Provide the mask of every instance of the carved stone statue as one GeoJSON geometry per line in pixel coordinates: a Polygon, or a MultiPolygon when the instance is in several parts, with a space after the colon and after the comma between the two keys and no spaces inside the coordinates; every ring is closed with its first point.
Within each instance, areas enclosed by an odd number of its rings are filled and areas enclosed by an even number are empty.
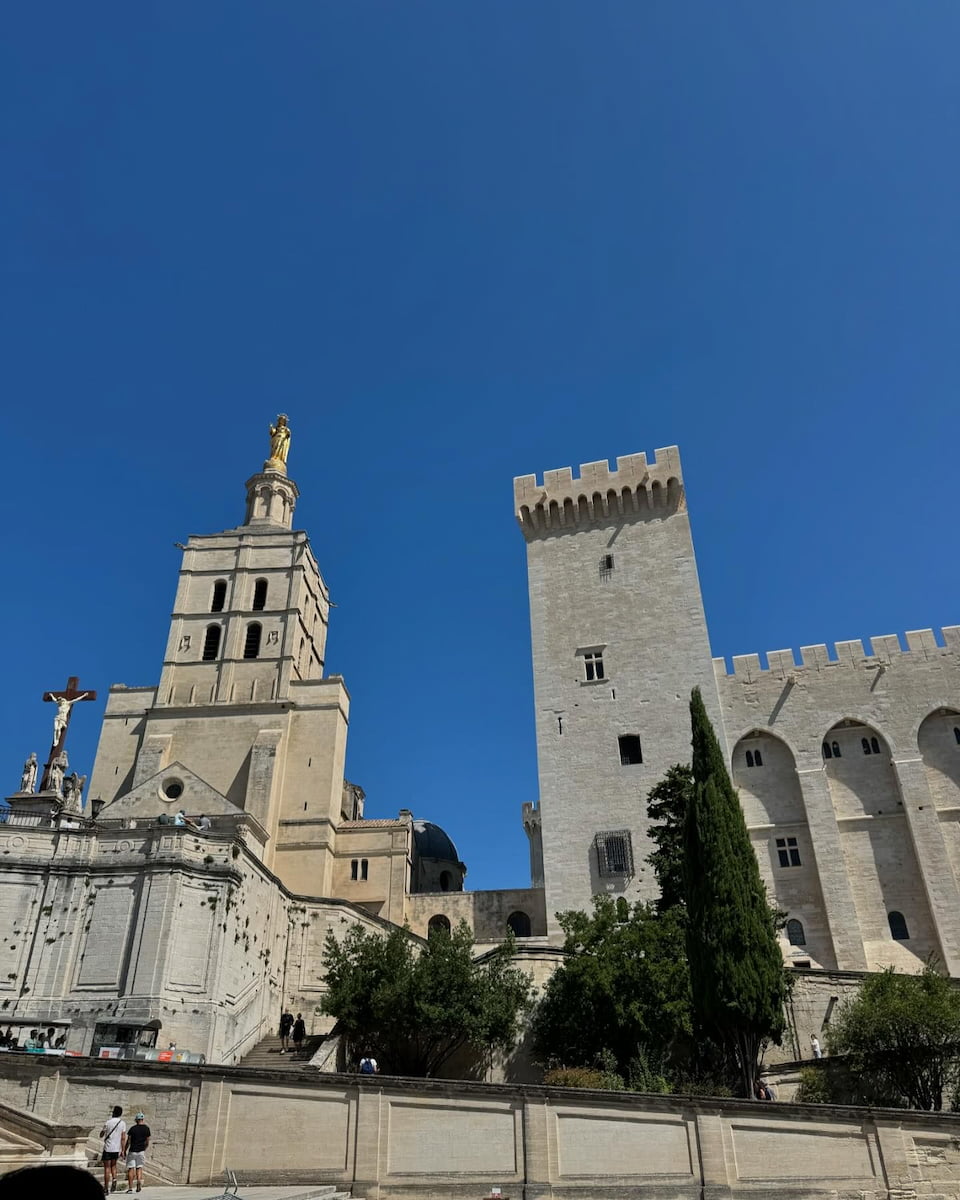
{"type": "Polygon", "coordinates": [[[68,763],[66,751],[61,751],[51,762],[48,774],[48,790],[62,796],[64,779],[68,763]]]}
{"type": "Polygon", "coordinates": [[[270,457],[267,462],[286,466],[290,443],[291,433],[286,414],[278,414],[276,425],[270,425],[270,457]]]}
{"type": "Polygon", "coordinates": [[[82,808],[82,795],[87,776],[80,776],[73,771],[70,775],[66,776],[63,783],[64,811],[80,815],[82,808]]]}
{"type": "Polygon", "coordinates": [[[37,754],[32,752],[24,764],[19,789],[21,793],[34,793],[35,787],[38,770],[37,754]]]}
{"type": "Polygon", "coordinates": [[[57,710],[54,719],[53,746],[57,745],[68,724],[71,710],[73,704],[90,694],[85,692],[70,699],[62,697],[56,699],[57,710]]]}

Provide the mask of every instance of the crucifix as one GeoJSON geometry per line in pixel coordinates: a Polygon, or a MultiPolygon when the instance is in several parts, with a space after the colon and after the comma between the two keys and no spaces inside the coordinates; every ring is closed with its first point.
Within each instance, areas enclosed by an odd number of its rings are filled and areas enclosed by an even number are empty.
{"type": "Polygon", "coordinates": [[[42,700],[56,703],[57,709],[54,720],[53,740],[41,782],[40,791],[49,790],[53,785],[51,778],[51,768],[64,750],[64,745],[73,705],[79,701],[91,701],[96,699],[96,691],[78,691],[78,677],[69,677],[65,689],[43,693],[42,700]]]}

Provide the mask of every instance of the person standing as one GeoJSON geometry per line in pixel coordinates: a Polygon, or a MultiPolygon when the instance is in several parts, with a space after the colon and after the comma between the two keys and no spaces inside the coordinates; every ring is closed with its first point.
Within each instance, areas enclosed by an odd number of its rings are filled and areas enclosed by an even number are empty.
{"type": "Polygon", "coordinates": [[[125,1162],[127,1171],[128,1193],[134,1191],[134,1180],[136,1183],[135,1192],[141,1192],[143,1181],[143,1168],[145,1164],[145,1154],[150,1142],[151,1132],[149,1126],[145,1124],[145,1116],[143,1112],[136,1112],[135,1123],[125,1134],[125,1162]]]}
{"type": "Polygon", "coordinates": [[[280,1054],[285,1054],[290,1048],[289,1041],[294,1022],[293,1014],[286,1010],[282,1014],[280,1024],[279,1033],[281,1044],[280,1054]]]}
{"type": "Polygon", "coordinates": [[[127,1125],[122,1119],[122,1107],[116,1105],[99,1133],[103,1140],[102,1159],[104,1174],[104,1194],[115,1192],[117,1185],[117,1162],[123,1146],[127,1125]]]}
{"type": "Polygon", "coordinates": [[[292,1038],[294,1045],[295,1052],[300,1053],[306,1032],[305,1025],[302,1014],[298,1013],[296,1020],[293,1025],[292,1030],[292,1038]]]}
{"type": "Polygon", "coordinates": [[[374,1075],[379,1073],[379,1066],[377,1060],[371,1056],[368,1051],[361,1057],[359,1065],[359,1072],[363,1074],[370,1074],[374,1075]]]}
{"type": "Polygon", "coordinates": [[[822,1049],[818,1038],[815,1033],[811,1033],[810,1038],[811,1048],[814,1059],[822,1059],[822,1049]]]}

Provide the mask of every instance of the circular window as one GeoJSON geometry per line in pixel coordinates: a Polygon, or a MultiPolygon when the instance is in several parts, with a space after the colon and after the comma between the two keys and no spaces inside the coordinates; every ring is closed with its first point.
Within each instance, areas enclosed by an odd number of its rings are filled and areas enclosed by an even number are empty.
{"type": "Polygon", "coordinates": [[[160,788],[160,794],[162,799],[169,801],[174,801],[178,799],[182,796],[184,789],[183,783],[180,779],[174,778],[168,778],[163,781],[160,788]]]}

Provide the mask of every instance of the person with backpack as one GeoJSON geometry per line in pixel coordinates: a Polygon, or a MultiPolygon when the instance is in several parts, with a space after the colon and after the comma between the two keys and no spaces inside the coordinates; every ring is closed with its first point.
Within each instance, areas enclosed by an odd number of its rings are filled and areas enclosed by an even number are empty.
{"type": "Polygon", "coordinates": [[[295,1052],[299,1053],[302,1049],[302,1045],[306,1035],[305,1023],[303,1019],[302,1014],[298,1014],[292,1028],[292,1038],[295,1052]]]}
{"type": "Polygon", "coordinates": [[[114,1106],[111,1117],[105,1122],[99,1136],[103,1139],[102,1158],[104,1177],[104,1194],[115,1192],[117,1187],[117,1162],[121,1152],[126,1132],[126,1124],[122,1119],[122,1107],[114,1106]]]}
{"type": "Polygon", "coordinates": [[[379,1073],[379,1067],[376,1059],[372,1057],[369,1053],[366,1053],[360,1058],[359,1069],[360,1074],[373,1075],[379,1073]]]}

